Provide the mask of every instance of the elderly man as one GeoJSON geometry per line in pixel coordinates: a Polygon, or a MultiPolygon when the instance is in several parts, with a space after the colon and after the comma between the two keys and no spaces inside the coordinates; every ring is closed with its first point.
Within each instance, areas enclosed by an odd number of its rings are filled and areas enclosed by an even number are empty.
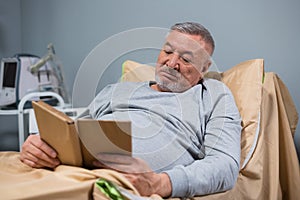
{"type": "MultiPolygon", "coordinates": [[[[236,181],[239,170],[241,121],[239,113],[232,95],[228,88],[219,81],[203,78],[211,63],[210,58],[214,50],[214,41],[208,30],[200,24],[191,22],[177,23],[172,26],[157,60],[155,82],[127,83],[118,83],[107,86],[100,92],[89,106],[89,117],[96,119],[109,120],[130,120],[132,124],[132,157],[108,154],[97,155],[99,160],[94,162],[95,167],[115,169],[121,173],[145,196],[157,193],[163,197],[188,197],[224,191],[232,188],[236,181]]],[[[37,134],[28,137],[22,148],[21,157],[22,161],[32,167],[56,167],[59,163],[55,150],[42,141],[37,134]]]]}

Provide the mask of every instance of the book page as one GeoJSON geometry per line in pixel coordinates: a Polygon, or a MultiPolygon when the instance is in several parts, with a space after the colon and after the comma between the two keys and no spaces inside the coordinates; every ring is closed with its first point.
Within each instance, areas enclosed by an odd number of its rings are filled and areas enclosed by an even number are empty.
{"type": "Polygon", "coordinates": [[[81,141],[87,150],[95,157],[100,153],[111,153],[127,155],[131,156],[132,147],[131,140],[131,122],[127,121],[105,121],[89,119],[79,119],[75,122],[77,127],[79,136],[81,141]]]}

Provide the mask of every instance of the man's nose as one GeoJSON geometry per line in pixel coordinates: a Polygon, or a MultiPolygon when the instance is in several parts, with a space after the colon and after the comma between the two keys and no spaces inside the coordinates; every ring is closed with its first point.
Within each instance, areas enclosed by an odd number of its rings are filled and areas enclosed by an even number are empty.
{"type": "Polygon", "coordinates": [[[176,70],[180,69],[179,68],[179,61],[178,63],[179,59],[179,55],[173,54],[174,55],[170,55],[168,62],[166,64],[167,66],[176,70]]]}

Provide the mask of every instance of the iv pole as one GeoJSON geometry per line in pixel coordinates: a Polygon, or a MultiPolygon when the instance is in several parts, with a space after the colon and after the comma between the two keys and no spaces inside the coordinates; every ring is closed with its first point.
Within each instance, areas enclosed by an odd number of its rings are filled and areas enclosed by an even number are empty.
{"type": "Polygon", "coordinates": [[[47,45],[48,53],[37,62],[28,68],[32,74],[34,74],[38,73],[39,69],[47,63],[45,62],[51,61],[51,65],[53,68],[54,75],[57,79],[58,81],[58,86],[59,92],[63,98],[65,102],[66,103],[70,103],[70,99],[66,86],[64,76],[62,71],[62,67],[59,63],[55,62],[55,54],[54,47],[52,43],[51,43],[47,45]]]}

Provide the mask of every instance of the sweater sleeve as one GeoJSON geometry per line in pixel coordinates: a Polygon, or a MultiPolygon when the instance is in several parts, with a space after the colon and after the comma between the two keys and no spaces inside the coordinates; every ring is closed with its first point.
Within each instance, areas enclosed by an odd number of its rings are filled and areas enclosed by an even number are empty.
{"type": "Polygon", "coordinates": [[[236,182],[239,171],[240,153],[240,144],[241,122],[240,116],[233,97],[229,89],[224,86],[225,90],[215,97],[213,97],[214,95],[209,94],[212,103],[210,115],[206,121],[206,126],[204,136],[204,144],[205,157],[200,160],[195,160],[192,164],[185,166],[180,165],[166,171],[170,178],[172,186],[172,197],[190,197],[198,195],[204,195],[228,190],[232,188],[236,182]]]}
{"type": "Polygon", "coordinates": [[[110,110],[110,104],[112,96],[112,92],[114,87],[114,85],[108,85],[103,89],[101,90],[89,105],[88,108],[90,117],[94,119],[98,119],[102,116],[113,111],[110,110]]]}

